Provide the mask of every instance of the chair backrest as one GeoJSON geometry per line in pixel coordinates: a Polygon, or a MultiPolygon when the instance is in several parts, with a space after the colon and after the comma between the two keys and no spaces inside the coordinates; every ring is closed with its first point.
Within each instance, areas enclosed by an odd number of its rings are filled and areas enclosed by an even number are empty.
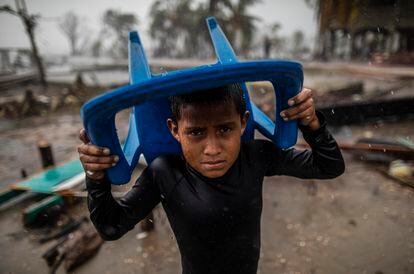
{"type": "Polygon", "coordinates": [[[247,109],[251,114],[242,140],[254,139],[254,130],[257,129],[278,146],[284,148],[295,145],[297,136],[297,125],[295,121],[285,122],[276,114],[276,124],[251,102],[245,83],[247,81],[269,81],[273,84],[276,95],[276,107],[279,111],[288,107],[287,100],[298,93],[302,87],[303,77],[302,66],[298,63],[290,61],[272,61],[238,62],[234,52],[223,32],[213,17],[208,17],[207,23],[219,63],[155,75],[151,73],[140,38],[137,32],[131,32],[129,38],[129,61],[130,85],[111,91],[88,102],[82,107],[81,115],[89,135],[95,144],[110,147],[112,152],[120,156],[120,160],[117,165],[107,171],[107,176],[113,184],[123,184],[129,182],[131,173],[142,153],[148,163],[152,162],[155,158],[163,154],[180,153],[181,149],[179,144],[172,136],[167,128],[166,121],[171,115],[168,96],[221,86],[233,83],[240,83],[243,89],[247,109]],[[116,132],[114,118],[116,113],[120,110],[133,106],[130,116],[129,131],[122,150],[116,132]]]}

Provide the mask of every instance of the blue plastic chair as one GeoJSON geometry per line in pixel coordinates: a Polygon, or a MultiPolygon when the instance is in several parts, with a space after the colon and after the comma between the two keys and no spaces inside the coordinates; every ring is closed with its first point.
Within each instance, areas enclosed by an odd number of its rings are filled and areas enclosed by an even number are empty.
{"type": "Polygon", "coordinates": [[[281,148],[285,148],[295,145],[297,137],[297,121],[286,122],[277,114],[275,123],[250,101],[245,82],[262,81],[270,81],[273,85],[276,94],[276,108],[279,112],[288,107],[287,101],[301,90],[303,81],[303,73],[301,64],[293,61],[283,61],[267,60],[238,62],[235,53],[214,17],[208,17],[207,23],[218,60],[216,64],[206,65],[188,69],[183,69],[157,75],[151,73],[141,41],[137,32],[131,32],[129,36],[129,64],[130,84],[108,92],[85,103],[81,110],[81,115],[84,125],[92,142],[99,146],[110,148],[112,154],[118,155],[120,159],[117,165],[107,170],[107,176],[113,184],[124,184],[128,182],[141,154],[143,154],[148,164],[160,155],[181,152],[180,144],[173,138],[168,129],[166,123],[167,118],[172,117],[169,105],[168,96],[182,94],[217,87],[234,83],[241,83],[246,101],[246,108],[251,113],[242,140],[253,139],[255,128],[281,148]],[[129,131],[122,149],[116,132],[115,121],[116,112],[133,106],[130,116],[129,131]]]}

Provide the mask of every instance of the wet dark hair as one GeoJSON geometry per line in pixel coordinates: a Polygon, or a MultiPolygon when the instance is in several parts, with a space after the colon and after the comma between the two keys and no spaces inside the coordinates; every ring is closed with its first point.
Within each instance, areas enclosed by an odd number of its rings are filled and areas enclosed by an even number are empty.
{"type": "Polygon", "coordinates": [[[246,105],[244,96],[243,91],[240,84],[232,84],[216,88],[208,89],[186,94],[178,95],[169,97],[171,111],[173,115],[173,120],[178,121],[181,117],[181,110],[183,106],[192,104],[201,105],[209,105],[213,106],[217,104],[224,104],[229,105],[234,104],[236,110],[242,119],[246,109],[246,105]]]}

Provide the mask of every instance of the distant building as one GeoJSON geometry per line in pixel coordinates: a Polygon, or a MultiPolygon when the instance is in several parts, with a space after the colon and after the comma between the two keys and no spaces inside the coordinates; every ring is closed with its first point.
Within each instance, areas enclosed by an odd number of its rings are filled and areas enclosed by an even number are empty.
{"type": "Polygon", "coordinates": [[[16,71],[16,69],[23,68],[29,68],[33,66],[33,59],[31,50],[26,48],[21,48],[13,47],[15,48],[7,47],[9,48],[3,47],[5,48],[0,48],[0,74],[7,73],[12,73],[16,71]]]}
{"type": "Polygon", "coordinates": [[[316,5],[319,22],[319,33],[317,57],[327,60],[369,60],[377,62],[402,63],[414,63],[414,0],[318,0],[316,5]]]}

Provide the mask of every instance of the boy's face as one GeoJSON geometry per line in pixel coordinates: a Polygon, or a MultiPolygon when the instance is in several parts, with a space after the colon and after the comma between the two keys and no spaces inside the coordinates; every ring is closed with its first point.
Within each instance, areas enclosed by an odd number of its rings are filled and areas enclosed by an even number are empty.
{"type": "Polygon", "coordinates": [[[181,118],[175,123],[169,118],[167,123],[170,130],[175,139],[181,144],[183,154],[188,164],[204,176],[210,178],[215,178],[223,176],[235,162],[239,154],[241,138],[245,128],[249,113],[245,113],[242,120],[233,103],[227,104],[223,103],[216,106],[204,105],[202,104],[186,105],[181,108],[181,118]]]}

